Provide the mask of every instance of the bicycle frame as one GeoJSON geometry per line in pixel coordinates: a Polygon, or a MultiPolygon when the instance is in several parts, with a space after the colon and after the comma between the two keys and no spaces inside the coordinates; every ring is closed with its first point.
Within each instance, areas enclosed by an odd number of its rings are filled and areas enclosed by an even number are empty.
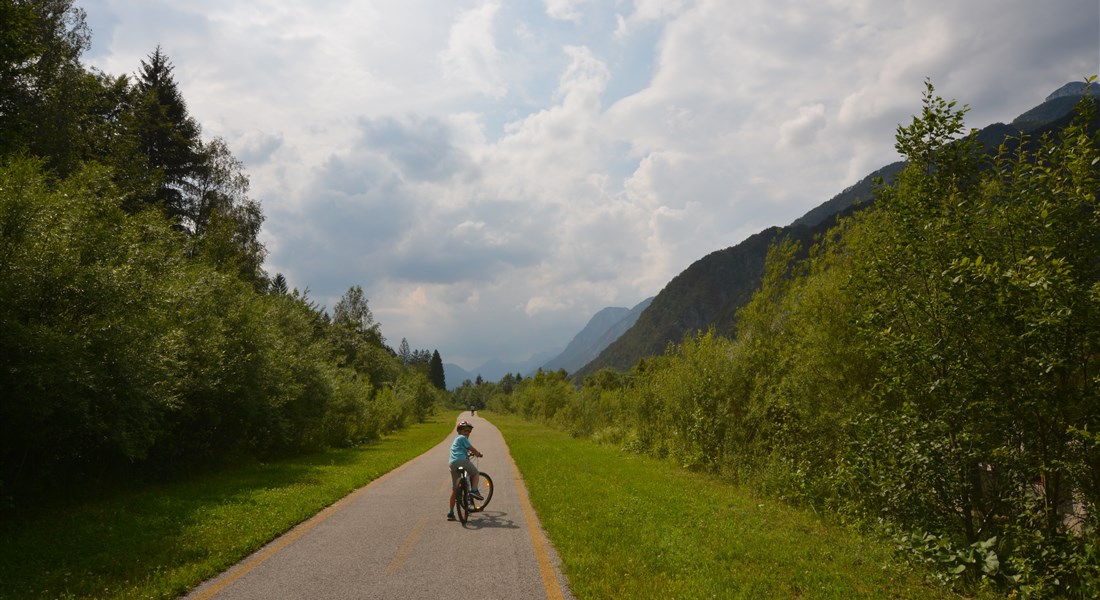
{"type": "Polygon", "coordinates": [[[455,508],[459,519],[464,525],[467,521],[469,514],[482,511],[492,498],[493,490],[492,478],[486,473],[479,470],[481,483],[485,491],[482,500],[475,499],[471,494],[472,484],[470,473],[465,467],[458,467],[459,477],[456,483],[454,492],[455,496],[455,508]]]}

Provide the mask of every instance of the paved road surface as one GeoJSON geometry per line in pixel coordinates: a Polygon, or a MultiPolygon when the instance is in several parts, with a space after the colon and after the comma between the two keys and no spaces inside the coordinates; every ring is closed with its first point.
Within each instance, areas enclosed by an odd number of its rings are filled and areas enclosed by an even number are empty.
{"type": "Polygon", "coordinates": [[[466,596],[480,600],[497,599],[572,598],[558,567],[556,555],[543,535],[527,499],[527,492],[498,430],[485,420],[465,413],[462,417],[475,425],[470,442],[484,454],[479,467],[493,477],[496,490],[486,511],[472,514],[466,526],[445,520],[450,483],[446,461],[453,433],[433,449],[338,502],[259,551],[229,571],[197,588],[186,598],[194,600],[369,599],[450,598],[466,596]],[[462,581],[468,587],[461,593],[462,581]]]}

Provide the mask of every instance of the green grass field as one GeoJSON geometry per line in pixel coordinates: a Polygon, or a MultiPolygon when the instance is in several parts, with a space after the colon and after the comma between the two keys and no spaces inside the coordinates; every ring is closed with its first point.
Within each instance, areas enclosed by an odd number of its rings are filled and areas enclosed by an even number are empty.
{"type": "Polygon", "coordinates": [[[948,598],[954,595],[928,584],[893,558],[889,546],[865,539],[844,528],[828,525],[812,513],[793,509],[773,500],[760,498],[712,478],[683,471],[669,462],[627,454],[618,449],[580,440],[513,417],[483,414],[503,432],[513,456],[524,477],[539,518],[560,555],[565,571],[577,598],[753,598],[948,598]]]}
{"type": "Polygon", "coordinates": [[[453,430],[453,415],[449,413],[365,446],[223,472],[218,475],[172,484],[125,491],[91,503],[41,511],[29,519],[7,520],[0,525],[0,598],[174,598],[232,566],[252,552],[335,501],[433,447],[453,430]]]}
{"type": "MultiPolygon", "coordinates": [[[[558,551],[577,598],[951,598],[893,561],[888,548],[774,501],[756,498],[727,484],[677,469],[666,462],[626,454],[511,417],[490,414],[486,416],[502,430],[525,479],[533,504],[558,551]]],[[[31,518],[9,519],[0,524],[0,598],[173,598],[225,570],[282,533],[347,494],[429,449],[452,432],[453,412],[366,446],[231,471],[190,481],[126,491],[90,503],[43,510],[31,518]]]]}

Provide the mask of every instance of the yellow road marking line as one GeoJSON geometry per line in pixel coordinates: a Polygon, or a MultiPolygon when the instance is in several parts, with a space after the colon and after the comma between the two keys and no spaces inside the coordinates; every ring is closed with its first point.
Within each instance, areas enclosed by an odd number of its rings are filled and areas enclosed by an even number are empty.
{"type": "Polygon", "coordinates": [[[338,512],[373,486],[400,471],[414,461],[410,460],[376,479],[365,486],[353,492],[324,509],[313,517],[301,523],[256,553],[249,559],[226,572],[221,579],[215,580],[208,588],[193,596],[187,596],[192,600],[207,600],[225,589],[286,547],[338,512]]]}
{"type": "Polygon", "coordinates": [[[563,595],[545,543],[544,537],[538,525],[535,513],[522,480],[522,476],[513,460],[512,468],[517,494],[523,510],[529,533],[534,549],[539,570],[548,600],[564,600],[563,595]]]}
{"type": "Polygon", "coordinates": [[[423,517],[415,526],[395,555],[392,561],[385,571],[386,574],[394,574],[398,572],[410,553],[413,547],[418,540],[428,522],[428,517],[423,517]]]}

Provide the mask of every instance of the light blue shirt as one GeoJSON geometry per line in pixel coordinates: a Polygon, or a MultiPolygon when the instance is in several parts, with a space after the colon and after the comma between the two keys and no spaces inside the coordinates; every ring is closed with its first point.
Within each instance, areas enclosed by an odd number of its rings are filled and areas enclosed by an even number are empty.
{"type": "Polygon", "coordinates": [[[469,450],[471,447],[471,443],[465,435],[458,434],[451,446],[449,465],[459,460],[467,459],[469,456],[469,450]]]}

